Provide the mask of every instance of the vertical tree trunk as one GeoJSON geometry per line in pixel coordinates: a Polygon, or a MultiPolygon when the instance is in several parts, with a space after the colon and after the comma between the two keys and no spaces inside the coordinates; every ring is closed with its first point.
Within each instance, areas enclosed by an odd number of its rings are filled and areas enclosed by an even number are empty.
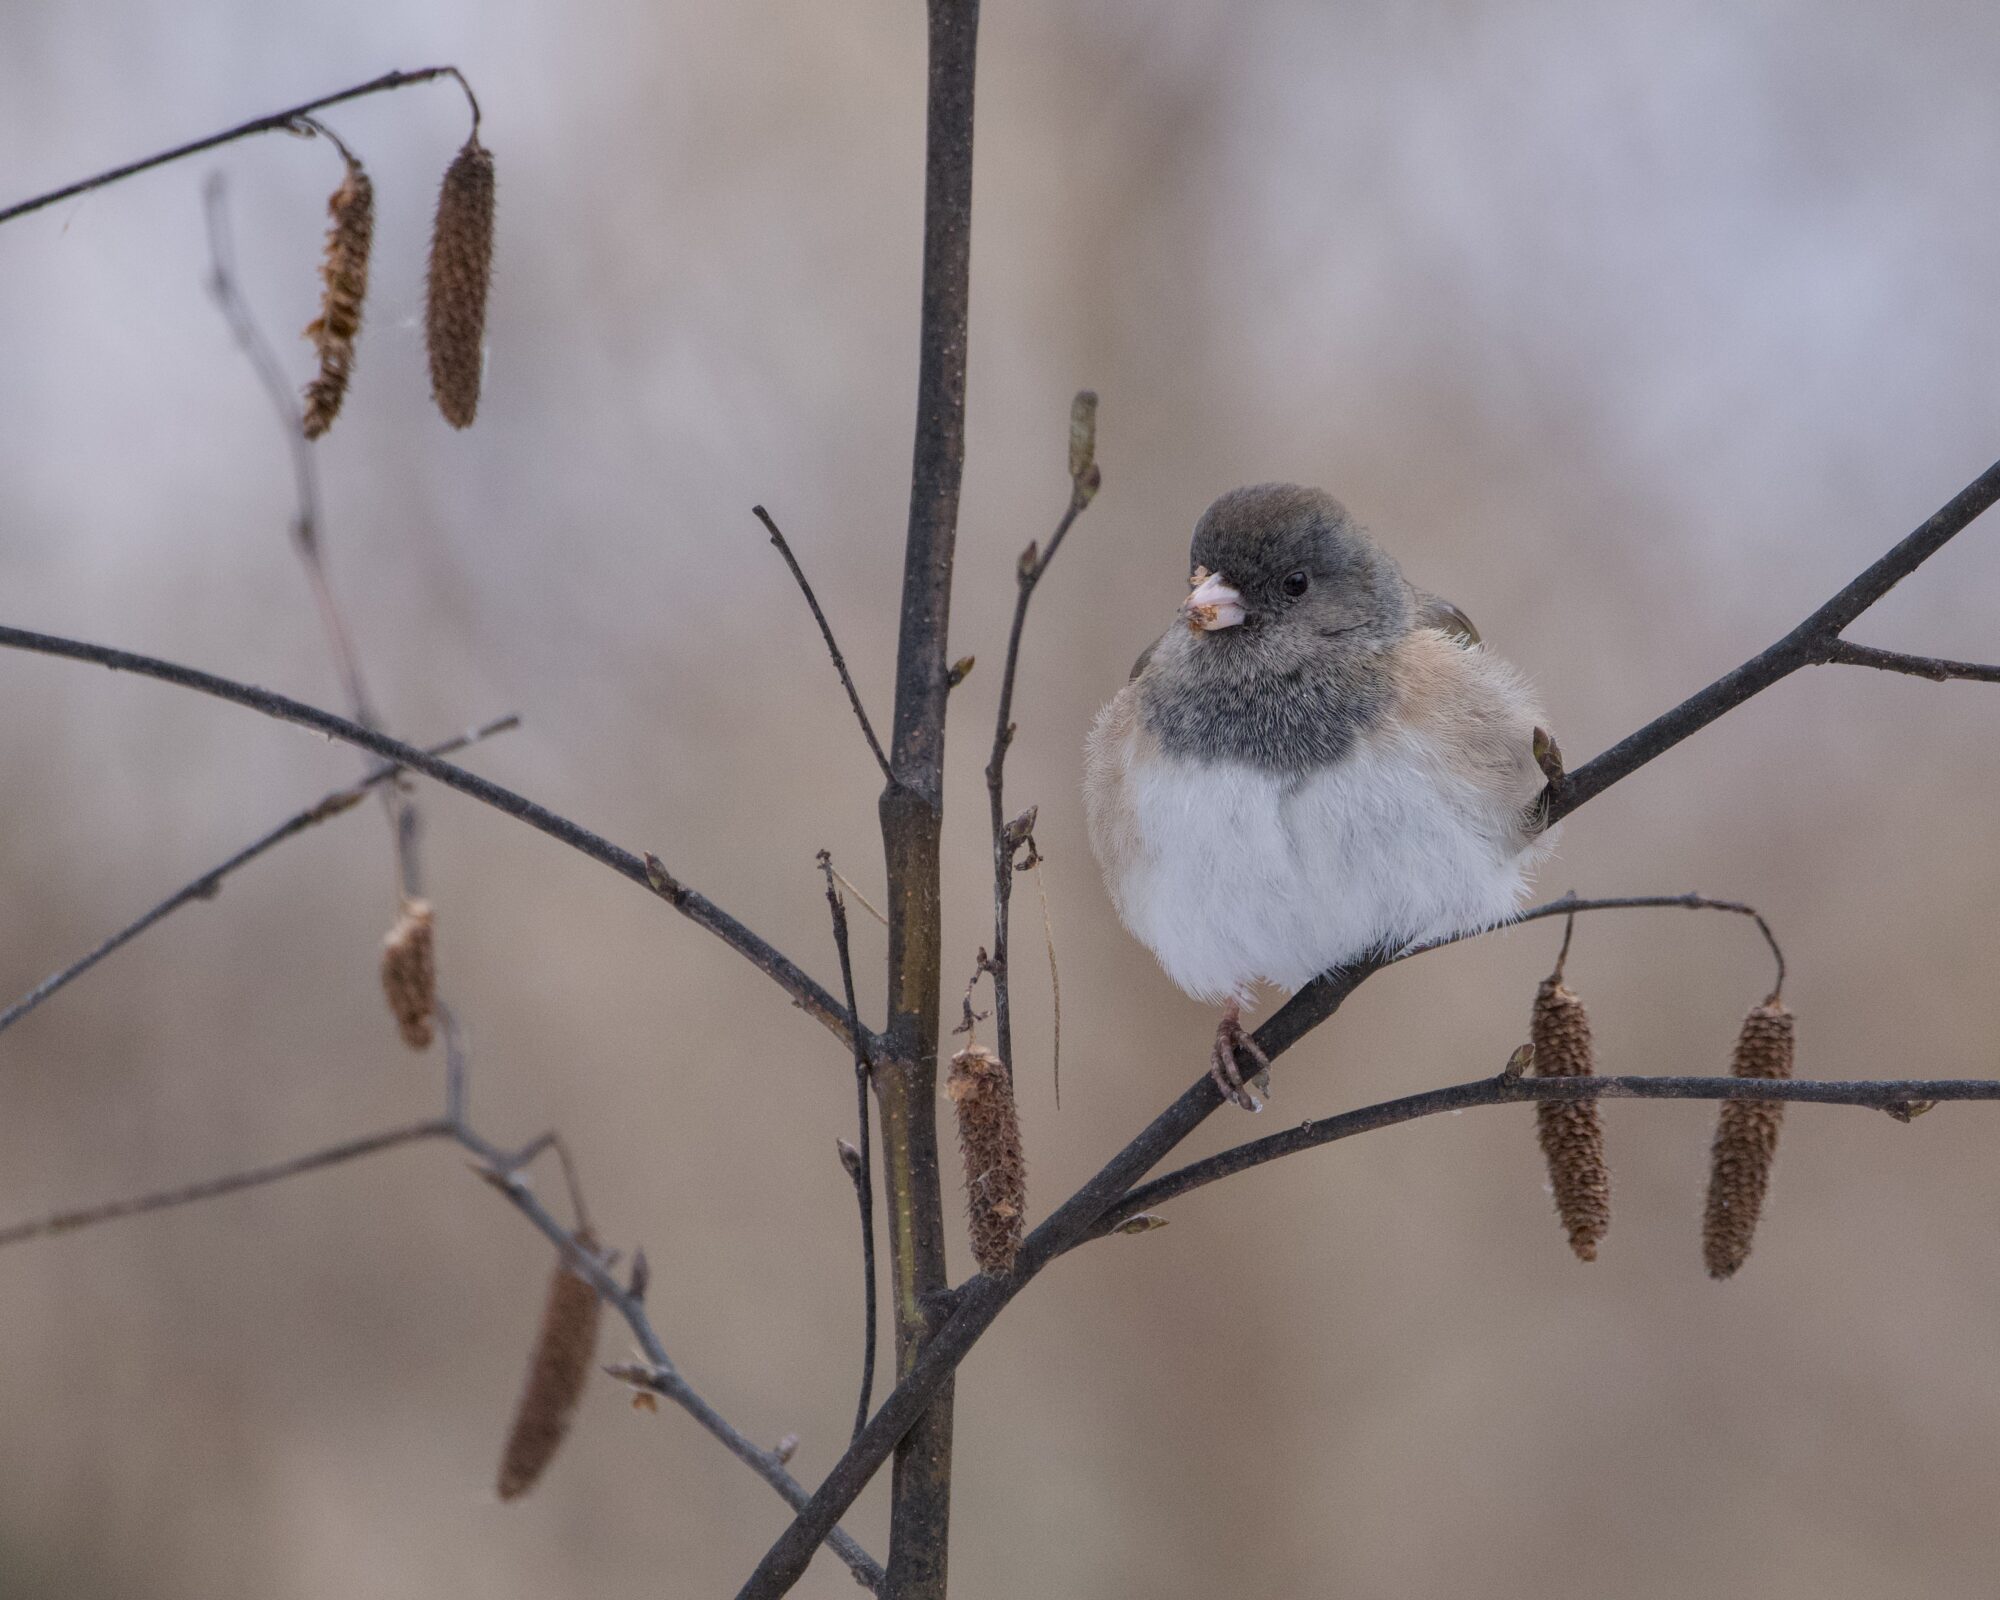
{"type": "MultiPolygon", "coordinates": [[[[963,461],[977,0],[930,0],[925,222],[918,396],[891,752],[893,776],[880,805],[889,893],[888,1058],[877,1069],[893,1274],[898,1376],[907,1373],[927,1340],[948,1287],[936,1116],[942,966],[939,878],[950,592],[963,461]]],[[[888,1593],[904,1600],[941,1600],[946,1590],[951,1475],[952,1393],[946,1386],[902,1442],[895,1455],[888,1593]]]]}

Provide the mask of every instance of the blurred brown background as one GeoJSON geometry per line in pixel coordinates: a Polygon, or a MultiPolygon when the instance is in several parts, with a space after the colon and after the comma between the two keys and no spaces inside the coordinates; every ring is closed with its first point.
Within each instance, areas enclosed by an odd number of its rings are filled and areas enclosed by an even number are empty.
{"type": "MultiPolygon", "coordinates": [[[[986,931],[983,755],[1016,551],[1060,510],[1068,395],[1098,387],[1105,486],[1036,602],[1011,793],[1039,803],[1064,974],[1065,1106],[1053,1109],[1032,908],[1021,966],[1020,1072],[1037,1208],[1064,1194],[1198,1071],[1210,1022],[1115,925],[1085,848],[1076,779],[1086,723],[1179,597],[1191,519],[1222,488],[1270,476],[1324,482],[1542,684],[1566,750],[1580,761],[1787,629],[2000,450],[2000,13],[1981,3],[1040,4],[985,16],[969,458],[953,644],[982,663],[955,703],[948,918],[967,960],[986,931]]],[[[419,739],[510,709],[526,724],[473,763],[675,869],[832,979],[815,848],[875,885],[875,772],[752,501],[791,533],[885,722],[911,421],[921,153],[922,8],[899,4],[15,4],[0,65],[0,200],[403,66],[459,61],[482,94],[502,192],[487,397],[462,436],[429,410],[418,324],[427,212],[464,117],[448,85],[359,102],[330,119],[372,166],[381,206],[372,299],[349,409],[322,450],[331,561],[389,715],[419,739]]],[[[1754,1262],[1726,1286],[1701,1276],[1696,1235],[1710,1107],[1611,1104],[1617,1224],[1596,1268],[1563,1249],[1523,1109],[1435,1119],[1288,1162],[1176,1204],[1167,1232],[1090,1246],[1025,1296],[962,1372],[953,1572],[964,1596],[1964,1597],[2000,1588],[2000,1121],[1973,1106],[1900,1127],[1870,1112],[1798,1110],[1754,1262]]],[[[526,1504],[496,1505],[491,1480],[548,1264],[547,1249],[443,1148],[416,1149],[256,1194],[15,1250],[0,1260],[0,1593],[41,1597],[726,1595],[784,1521],[779,1502],[679,1414],[638,1415],[601,1383],[550,1478],[526,1504]]],[[[816,1481],[844,1439],[859,1351],[853,1215],[832,1139],[851,1130],[847,1062],[740,960],[603,870],[469,801],[426,796],[444,975],[474,1033],[478,1114],[496,1138],[565,1128],[612,1240],[647,1247],[670,1348],[715,1403],[816,1481]]],[[[7,621],[153,651],[331,704],[339,695],[286,541],[288,468],[264,401],[203,291],[202,175],[231,175],[246,287],[302,380],[331,152],[268,137],[0,229],[0,564],[7,621]]],[[[1756,900],[1786,939],[1808,1075],[1994,1073],[2000,693],[1829,669],[1790,681],[1579,814],[1544,889],[1723,892],[1756,900]]],[[[230,1169],[429,1112],[439,1067],[397,1043],[373,971],[394,904],[384,829],[371,807],[289,845],[0,1040],[0,1221],[230,1169]]],[[[16,655],[0,660],[0,990],[14,994],[356,767],[350,752],[162,686],[16,655]]],[[[1194,1148],[1499,1067],[1559,936],[1546,924],[1388,974],[1286,1063],[1263,1126],[1218,1116],[1194,1148]]],[[[1655,912],[1592,921],[1570,963],[1611,1071],[1717,1071],[1768,967],[1747,927],[1655,912]]],[[[1992,659],[2000,527],[1979,524],[1855,630],[1864,641],[1992,659]]],[[[879,1016],[879,930],[861,925],[866,1008],[879,1016]]],[[[824,1557],[800,1593],[855,1592],[824,1557]]],[[[885,1543],[879,1490],[850,1525],[885,1543]]]]}

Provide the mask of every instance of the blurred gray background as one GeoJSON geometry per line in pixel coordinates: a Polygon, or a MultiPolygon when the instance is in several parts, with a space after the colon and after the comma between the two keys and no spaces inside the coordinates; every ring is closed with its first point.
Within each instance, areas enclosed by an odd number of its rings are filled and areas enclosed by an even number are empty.
{"type": "MultiPolygon", "coordinates": [[[[954,700],[948,926],[967,962],[986,929],[983,761],[1016,552],[1060,510],[1069,393],[1098,388],[1105,486],[1035,604],[1011,793],[1039,804],[1064,981],[1065,1099],[1054,1109],[1032,884],[1025,900],[1018,1067],[1038,1215],[1195,1076],[1212,1024],[1115,925],[1085,847],[1077,783],[1083,730],[1181,595],[1191,520],[1223,488],[1273,476],[1323,483],[1536,678],[1577,762],[1780,634],[2000,453],[2000,10],[1973,1],[1059,5],[989,5],[981,82],[969,450],[953,644],[981,664],[954,700]]],[[[923,77],[921,7],[888,4],[13,3],[0,62],[0,201],[385,71],[455,60],[482,94],[501,194],[486,400],[462,436],[429,409],[419,325],[428,210],[465,118],[448,84],[365,100],[330,117],[372,167],[380,206],[373,288],[349,407],[322,448],[329,556],[388,715],[421,740],[510,709],[525,723],[473,764],[669,865],[833,980],[815,849],[876,886],[875,774],[790,581],[747,512],[764,501],[792,536],[885,723],[912,416],[923,77]]],[[[964,1596],[1988,1596],[2000,1555],[2000,1122],[1971,1106],[1900,1127],[1872,1112],[1797,1110],[1754,1261],[1726,1286],[1702,1277],[1697,1236],[1710,1107],[1609,1105],[1617,1221],[1595,1268],[1563,1248],[1524,1108],[1429,1120],[1283,1163],[1177,1203],[1168,1231],[1090,1246],[1014,1307],[962,1372],[953,1572],[964,1596]]],[[[602,1382],[542,1488],[503,1508],[490,1485],[550,1260],[543,1244],[444,1148],[423,1149],[0,1256],[0,1593],[71,1598],[728,1594],[785,1520],[777,1500],[679,1413],[636,1414],[602,1382]]],[[[836,1458],[853,1402],[860,1319],[851,1199],[832,1142],[852,1130],[849,1064],[745,964],[624,882],[495,813],[426,795],[442,971],[474,1034],[477,1112],[496,1138],[565,1129],[612,1242],[647,1247],[662,1330],[691,1379],[756,1437],[798,1432],[808,1482],[836,1458]]],[[[303,382],[331,151],[271,136],[0,229],[0,566],[7,621],[151,651],[331,704],[339,694],[290,551],[288,466],[265,402],[203,290],[202,177],[230,175],[246,289],[303,382]]],[[[1764,906],[1787,943],[1806,1075],[1995,1073],[2000,692],[1826,668],[1789,681],[1578,814],[1543,889],[1731,893],[1764,906]]],[[[228,1170],[429,1112],[439,1068],[397,1042],[374,973],[395,900],[382,821],[371,807],[300,839],[101,969],[0,1040],[0,1221],[228,1170]]],[[[356,767],[351,752],[163,686],[12,654],[0,661],[0,988],[11,996],[356,767]]],[[[1389,973],[1285,1062],[1271,1113],[1214,1118],[1192,1149],[1499,1067],[1559,937],[1547,923],[1389,973]]],[[[1570,962],[1610,1071],[1716,1071],[1769,969],[1747,926],[1670,911],[1593,920],[1570,962]]],[[[2000,526],[1979,524],[1856,628],[1863,641],[1992,659],[2000,526]]],[[[880,1016],[880,930],[857,927],[866,1009],[880,1016]]],[[[855,1592],[824,1557],[799,1592],[855,1592]]],[[[851,1525],[886,1542],[879,1489],[851,1525]]]]}

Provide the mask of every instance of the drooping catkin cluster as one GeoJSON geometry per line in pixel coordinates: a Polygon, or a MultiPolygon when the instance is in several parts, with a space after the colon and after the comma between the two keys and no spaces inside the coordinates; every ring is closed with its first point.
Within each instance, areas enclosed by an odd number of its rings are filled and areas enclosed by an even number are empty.
{"type": "Polygon", "coordinates": [[[953,1056],[946,1090],[956,1109],[960,1142],[965,1162],[971,1244],[982,1271],[1000,1276],[1012,1270],[1023,1239],[1025,1215],[1025,1162],[1010,1073],[997,1055],[982,1045],[971,1044],[953,1056]]]}
{"type": "Polygon", "coordinates": [[[454,427],[467,428],[475,419],[482,375],[485,314],[493,251],[495,172],[492,154],[481,146],[475,132],[457,154],[443,179],[435,218],[429,266],[426,335],[433,393],[441,413],[454,427]]]}
{"type": "Polygon", "coordinates": [[[329,225],[322,264],[323,291],[320,315],[304,331],[318,353],[319,371],[305,388],[302,432],[310,440],[326,434],[340,409],[349,382],[367,287],[374,214],[372,184],[360,163],[348,155],[344,180],[328,199],[329,225]]]}
{"type": "MultiPolygon", "coordinates": [[[[1721,1104],[1712,1150],[1703,1229],[1704,1262],[1711,1277],[1720,1280],[1733,1275],[1748,1257],[1773,1167],[1784,1106],[1782,1102],[1731,1098],[1721,1104]]],[[[1795,1037],[1794,1016],[1775,995],[1748,1013],[1737,1040],[1731,1068],[1734,1077],[1752,1079],[1789,1079],[1793,1072],[1795,1037]]]]}
{"type": "MultiPolygon", "coordinates": [[[[1610,1221],[1608,1168],[1597,1100],[1545,1101],[1537,1103],[1538,1138],[1546,1161],[1558,1213],[1577,1258],[1592,1262],[1610,1221]]],[[[1588,1014],[1579,997],[1562,984],[1559,969],[1539,985],[1531,1017],[1534,1075],[1541,1077],[1591,1076],[1594,1072],[1594,1053],[1588,1014]]]]}
{"type": "Polygon", "coordinates": [[[433,911],[427,900],[405,900],[400,917],[385,938],[381,966],[381,978],[388,1005],[399,1026],[403,1040],[414,1050],[426,1050],[433,1040],[436,991],[433,911]]]}
{"type": "MultiPolygon", "coordinates": [[[[552,1276],[525,1384],[503,1452],[497,1487],[502,1501],[516,1498],[534,1486],[565,1438],[587,1382],[596,1347],[601,1310],[598,1290],[565,1257],[559,1259],[552,1276]]],[[[594,1252],[595,1243],[587,1230],[577,1231],[577,1245],[594,1252]]]]}

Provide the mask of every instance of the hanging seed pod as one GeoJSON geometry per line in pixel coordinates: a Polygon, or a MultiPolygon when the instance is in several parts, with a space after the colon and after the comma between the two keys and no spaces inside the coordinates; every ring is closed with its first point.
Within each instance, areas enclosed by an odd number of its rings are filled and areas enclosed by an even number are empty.
{"type": "Polygon", "coordinates": [[[303,433],[307,439],[317,439],[327,432],[340,408],[348,386],[367,287],[373,224],[372,184],[358,160],[346,155],[346,176],[328,200],[329,225],[322,264],[323,290],[320,315],[303,332],[317,352],[320,370],[304,391],[303,433]]]}
{"type": "Polygon", "coordinates": [[[456,428],[470,427],[476,414],[482,373],[485,315],[493,248],[495,171],[492,154],[473,135],[460,150],[444,176],[436,212],[429,265],[426,334],[433,394],[442,415],[456,428]]]}
{"type": "MultiPolygon", "coordinates": [[[[1732,1276],[1748,1257],[1771,1176],[1784,1109],[1784,1102],[1733,1099],[1722,1102],[1713,1144],[1703,1230],[1704,1261],[1711,1277],[1720,1280],[1732,1276]]],[[[1736,1044],[1731,1071],[1737,1078],[1782,1080],[1792,1078],[1796,1020],[1776,994],[1747,1014],[1736,1044]]]]}
{"type": "MultiPolygon", "coordinates": [[[[1556,1207],[1574,1253],[1581,1261],[1592,1261],[1609,1225],[1609,1182],[1598,1102],[1593,1099],[1563,1102],[1543,1101],[1536,1106],[1539,1141],[1547,1164],[1556,1207]]],[[[1562,984],[1560,959],[1556,970],[1538,988],[1531,1019],[1532,1071],[1536,1077],[1591,1076],[1594,1072],[1594,1052],[1588,1016],[1581,999],[1562,984]]]]}
{"type": "Polygon", "coordinates": [[[971,1244],[982,1271],[999,1276],[1011,1271],[1025,1232],[1025,1163],[1010,1074],[995,1053],[974,1043],[952,1057],[946,1092],[956,1107],[961,1148],[965,1159],[971,1244]]]}
{"type": "MultiPolygon", "coordinates": [[[[585,1386],[596,1347],[601,1308],[597,1289],[562,1257],[554,1269],[525,1384],[505,1446],[497,1486],[502,1501],[517,1498],[535,1485],[566,1436],[585,1386]]],[[[595,1251],[595,1242],[586,1230],[579,1229],[575,1239],[582,1248],[595,1251]]]]}
{"type": "Polygon", "coordinates": [[[405,1043],[415,1050],[426,1050],[433,1040],[436,990],[433,911],[426,900],[406,900],[399,919],[385,938],[380,976],[391,1013],[395,1017],[405,1043]]]}

